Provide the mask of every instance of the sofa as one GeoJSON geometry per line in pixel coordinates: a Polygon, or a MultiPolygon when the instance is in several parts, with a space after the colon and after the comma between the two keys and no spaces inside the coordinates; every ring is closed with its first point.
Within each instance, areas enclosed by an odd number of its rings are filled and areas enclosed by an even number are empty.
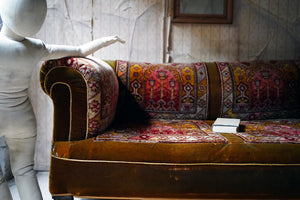
{"type": "Polygon", "coordinates": [[[48,60],[41,66],[40,81],[42,89],[52,99],[54,108],[54,122],[49,186],[53,199],[73,199],[73,197],[115,199],[145,199],[149,198],[190,199],[213,198],[217,199],[270,198],[299,199],[300,195],[300,61],[217,62],[173,63],[164,64],[135,62],[119,60],[111,61],[103,61],[93,57],[69,57],[56,60],[48,60]],[[242,119],[237,133],[216,133],[211,130],[211,126],[217,117],[242,119]]]}

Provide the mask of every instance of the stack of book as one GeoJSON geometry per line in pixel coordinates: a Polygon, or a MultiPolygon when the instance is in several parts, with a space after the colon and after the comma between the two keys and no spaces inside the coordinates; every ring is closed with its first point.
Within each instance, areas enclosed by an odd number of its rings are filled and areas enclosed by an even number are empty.
{"type": "Polygon", "coordinates": [[[228,133],[236,133],[238,130],[239,125],[240,121],[240,119],[228,118],[217,118],[213,124],[212,126],[212,130],[213,132],[228,133]]]}

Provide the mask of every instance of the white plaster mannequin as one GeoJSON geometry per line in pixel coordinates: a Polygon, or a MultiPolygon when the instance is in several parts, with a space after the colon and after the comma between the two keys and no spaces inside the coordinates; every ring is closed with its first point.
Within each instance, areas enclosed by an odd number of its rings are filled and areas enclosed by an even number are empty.
{"type": "MultiPolygon", "coordinates": [[[[116,36],[101,38],[81,46],[50,45],[44,44],[41,40],[30,38],[29,37],[37,33],[43,24],[47,10],[46,0],[0,0],[0,12],[3,22],[3,26],[0,35],[0,137],[4,135],[8,144],[12,169],[21,200],[42,200],[41,194],[33,168],[34,152],[36,136],[36,121],[28,95],[29,82],[33,69],[40,60],[55,59],[67,56],[86,56],[101,48],[117,42],[125,42],[116,36]]],[[[7,185],[3,178],[0,168],[0,200],[11,200],[12,198],[7,185]]]]}

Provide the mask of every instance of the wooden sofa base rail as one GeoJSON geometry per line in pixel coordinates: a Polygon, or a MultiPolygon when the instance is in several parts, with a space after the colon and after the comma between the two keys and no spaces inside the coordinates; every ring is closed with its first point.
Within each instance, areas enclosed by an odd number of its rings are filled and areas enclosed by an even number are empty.
{"type": "Polygon", "coordinates": [[[73,200],[74,199],[73,196],[53,196],[52,199],[55,200],[73,200]]]}

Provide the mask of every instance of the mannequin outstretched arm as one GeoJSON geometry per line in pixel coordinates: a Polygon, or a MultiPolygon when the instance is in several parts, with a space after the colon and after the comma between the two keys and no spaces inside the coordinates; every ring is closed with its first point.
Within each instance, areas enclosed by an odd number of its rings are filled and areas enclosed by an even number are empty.
{"type": "Polygon", "coordinates": [[[100,38],[80,46],[57,45],[45,45],[47,50],[48,55],[44,58],[45,60],[56,59],[69,56],[80,56],[84,57],[91,54],[100,49],[104,47],[108,46],[117,42],[124,43],[126,42],[117,36],[109,36],[107,37],[100,38]]]}

